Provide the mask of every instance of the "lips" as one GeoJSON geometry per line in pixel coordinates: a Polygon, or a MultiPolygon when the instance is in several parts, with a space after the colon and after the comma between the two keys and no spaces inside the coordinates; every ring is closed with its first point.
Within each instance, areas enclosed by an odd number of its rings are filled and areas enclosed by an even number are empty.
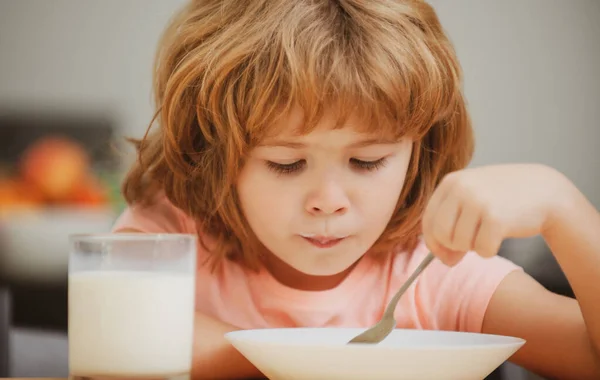
{"type": "Polygon", "coordinates": [[[306,241],[319,248],[329,248],[334,246],[338,244],[346,238],[344,237],[340,237],[318,236],[302,236],[306,241]]]}

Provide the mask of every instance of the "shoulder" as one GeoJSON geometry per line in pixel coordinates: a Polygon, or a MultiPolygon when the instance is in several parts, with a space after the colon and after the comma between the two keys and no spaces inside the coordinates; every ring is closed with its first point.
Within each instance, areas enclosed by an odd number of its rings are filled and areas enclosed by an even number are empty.
{"type": "Polygon", "coordinates": [[[158,194],[152,201],[145,204],[140,204],[128,205],[117,219],[112,228],[113,232],[117,232],[129,230],[135,230],[147,233],[197,233],[194,221],[185,213],[170,202],[164,194],[158,194]]]}
{"type": "Polygon", "coordinates": [[[202,270],[210,271],[210,265],[207,265],[211,257],[211,251],[214,247],[216,243],[212,237],[203,231],[198,229],[194,219],[172,204],[165,195],[161,194],[155,197],[152,201],[146,204],[140,204],[130,205],[125,208],[112,226],[112,232],[117,233],[136,232],[140,233],[157,234],[164,233],[171,234],[191,234],[198,236],[197,245],[197,262],[198,270],[202,270]]]}

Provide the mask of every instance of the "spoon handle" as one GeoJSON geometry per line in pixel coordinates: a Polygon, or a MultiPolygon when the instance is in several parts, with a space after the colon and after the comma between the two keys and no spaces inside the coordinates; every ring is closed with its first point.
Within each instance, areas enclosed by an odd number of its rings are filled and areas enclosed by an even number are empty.
{"type": "Polygon", "coordinates": [[[400,298],[411,285],[421,272],[432,262],[435,257],[430,251],[429,253],[423,260],[411,275],[397,292],[391,300],[386,309],[383,316],[393,316],[395,309],[400,298]]]}

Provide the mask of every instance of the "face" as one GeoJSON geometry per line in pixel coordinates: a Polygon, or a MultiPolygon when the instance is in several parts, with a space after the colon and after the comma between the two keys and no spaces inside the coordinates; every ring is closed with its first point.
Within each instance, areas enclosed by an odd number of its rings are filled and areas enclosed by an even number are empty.
{"type": "Polygon", "coordinates": [[[253,150],[238,180],[237,188],[245,218],[260,241],[277,260],[304,274],[316,276],[327,276],[343,272],[354,264],[374,243],[383,232],[393,213],[401,192],[411,155],[412,140],[408,139],[397,141],[385,141],[358,132],[351,118],[342,129],[333,130],[325,116],[315,130],[305,136],[292,133],[303,117],[297,110],[280,121],[278,136],[267,139],[253,150]]]}

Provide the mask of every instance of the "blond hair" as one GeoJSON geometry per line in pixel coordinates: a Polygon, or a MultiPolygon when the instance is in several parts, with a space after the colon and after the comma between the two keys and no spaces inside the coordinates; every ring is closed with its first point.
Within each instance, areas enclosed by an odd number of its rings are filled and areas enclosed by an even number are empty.
{"type": "Polygon", "coordinates": [[[124,195],[129,204],[149,202],[158,191],[163,192],[172,203],[197,221],[199,228],[215,240],[211,255],[215,263],[226,256],[251,267],[258,266],[257,250],[259,246],[242,213],[237,197],[235,183],[249,151],[273,130],[274,121],[294,105],[300,106],[306,115],[304,132],[310,131],[326,109],[334,111],[341,121],[352,113],[361,118],[366,132],[385,133],[399,137],[409,135],[416,139],[405,184],[388,227],[372,248],[373,253],[390,252],[394,247],[413,248],[419,238],[421,216],[428,198],[443,176],[468,165],[473,149],[473,135],[461,88],[461,71],[454,51],[432,7],[421,0],[192,0],[180,11],[166,29],[156,56],[154,88],[157,112],[153,120],[158,122],[159,128],[138,141],[139,157],[127,176],[123,186],[124,195]]]}

